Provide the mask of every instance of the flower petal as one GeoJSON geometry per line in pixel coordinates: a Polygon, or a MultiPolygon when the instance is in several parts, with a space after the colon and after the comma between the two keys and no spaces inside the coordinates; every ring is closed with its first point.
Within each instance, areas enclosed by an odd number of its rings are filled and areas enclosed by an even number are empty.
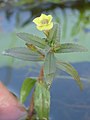
{"type": "Polygon", "coordinates": [[[52,16],[50,15],[41,14],[41,16],[34,19],[33,22],[37,25],[37,29],[41,31],[48,30],[49,30],[53,27],[52,16]]]}
{"type": "Polygon", "coordinates": [[[38,17],[34,19],[33,22],[37,25],[41,24],[40,23],[40,17],[38,17]]]}
{"type": "Polygon", "coordinates": [[[43,14],[41,14],[40,18],[45,19],[47,18],[47,15],[43,14]]]}
{"type": "Polygon", "coordinates": [[[48,18],[49,24],[52,20],[52,16],[50,15],[48,15],[48,18]]]}
{"type": "Polygon", "coordinates": [[[48,30],[50,30],[53,26],[53,22],[50,23],[50,24],[42,26],[37,26],[37,29],[41,31],[48,30]]]}

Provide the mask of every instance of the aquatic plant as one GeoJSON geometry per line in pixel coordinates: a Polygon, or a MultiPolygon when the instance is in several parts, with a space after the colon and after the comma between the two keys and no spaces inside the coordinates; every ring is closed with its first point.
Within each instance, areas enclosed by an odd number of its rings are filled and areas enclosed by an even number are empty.
{"type": "Polygon", "coordinates": [[[27,97],[33,89],[33,90],[30,107],[28,113],[28,118],[26,118],[32,120],[34,119],[47,120],[49,119],[50,107],[50,89],[55,76],[56,71],[59,67],[59,69],[65,71],[69,74],[74,78],[76,82],[79,86],[81,90],[83,89],[83,85],[78,74],[78,73],[72,65],[59,59],[59,60],[57,59],[56,54],[58,55],[60,54],[74,52],[83,52],[88,51],[82,46],[77,44],[69,43],[61,43],[60,35],[61,37],[60,30],[60,24],[52,22],[52,16],[50,15],[41,14],[41,16],[34,19],[33,21],[36,25],[37,29],[41,31],[45,34],[45,38],[42,38],[38,36],[26,33],[17,33],[17,36],[26,42],[26,44],[25,42],[26,47],[18,47],[9,49],[4,51],[3,54],[6,55],[18,58],[24,60],[36,62],[43,62],[43,64],[41,68],[39,76],[36,79],[31,77],[25,79],[22,85],[20,93],[20,99],[21,103],[24,103],[27,97]],[[35,114],[33,114],[34,112],[35,110],[35,114]]]}

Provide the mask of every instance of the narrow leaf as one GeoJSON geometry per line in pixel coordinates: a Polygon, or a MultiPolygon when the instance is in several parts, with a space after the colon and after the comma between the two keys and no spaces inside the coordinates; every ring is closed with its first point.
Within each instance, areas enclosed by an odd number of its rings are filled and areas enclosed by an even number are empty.
{"type": "Polygon", "coordinates": [[[56,23],[55,23],[53,28],[51,29],[49,33],[48,38],[52,43],[60,43],[60,25],[56,23]]]}
{"type": "Polygon", "coordinates": [[[24,47],[15,47],[17,48],[12,48],[5,51],[2,53],[5,55],[11,56],[16,58],[28,61],[39,61],[43,60],[43,56],[37,52],[36,52],[24,47]]]}
{"type": "Polygon", "coordinates": [[[31,34],[25,33],[17,33],[17,36],[23,40],[27,43],[30,44],[34,44],[32,45],[36,46],[40,48],[45,48],[46,43],[45,43],[44,39],[41,38],[37,36],[31,34]]]}
{"type": "Polygon", "coordinates": [[[50,109],[50,91],[49,90],[44,83],[36,83],[36,85],[34,97],[34,101],[35,109],[37,113],[38,118],[41,120],[45,119],[48,120],[50,109]]]}
{"type": "Polygon", "coordinates": [[[27,48],[28,48],[32,51],[36,52],[42,55],[43,57],[44,55],[44,54],[43,50],[38,48],[35,46],[31,44],[26,43],[27,48]]]}
{"type": "Polygon", "coordinates": [[[51,83],[55,75],[56,69],[56,60],[54,55],[55,54],[50,52],[48,53],[47,53],[44,64],[44,73],[47,84],[51,85],[51,83]]]}
{"type": "Polygon", "coordinates": [[[80,79],[80,76],[79,76],[77,71],[76,70],[71,64],[61,61],[57,61],[57,67],[62,70],[68,73],[69,74],[75,79],[81,90],[83,89],[83,85],[80,79]]]}
{"type": "Polygon", "coordinates": [[[36,82],[36,80],[31,78],[26,78],[23,83],[20,91],[20,100],[23,104],[24,103],[27,97],[30,93],[36,82]]]}
{"type": "Polygon", "coordinates": [[[63,53],[76,52],[86,52],[88,50],[81,45],[70,43],[64,43],[66,44],[62,44],[55,47],[54,49],[56,53],[63,53]]]}

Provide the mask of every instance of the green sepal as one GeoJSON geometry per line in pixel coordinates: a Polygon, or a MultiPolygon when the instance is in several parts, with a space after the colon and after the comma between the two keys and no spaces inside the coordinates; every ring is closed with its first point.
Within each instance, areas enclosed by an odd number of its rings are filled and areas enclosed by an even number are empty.
{"type": "Polygon", "coordinates": [[[17,48],[12,48],[4,51],[3,54],[5,55],[14,57],[22,60],[31,61],[42,61],[44,58],[44,56],[39,53],[35,51],[33,51],[27,48],[23,47],[15,47],[17,48]]]}
{"type": "Polygon", "coordinates": [[[60,43],[60,25],[57,23],[55,23],[52,29],[49,31],[48,38],[47,38],[50,43],[52,44],[56,43],[56,44],[60,43]]]}
{"type": "Polygon", "coordinates": [[[58,68],[68,73],[69,74],[75,79],[81,90],[83,89],[83,85],[80,79],[80,77],[78,73],[74,67],[70,64],[62,61],[61,60],[56,62],[57,64],[57,68],[58,68]]]}
{"type": "Polygon", "coordinates": [[[50,86],[54,78],[56,70],[56,59],[54,55],[54,53],[50,52],[48,52],[45,59],[44,64],[44,74],[46,83],[50,86]]]}
{"type": "Polygon", "coordinates": [[[23,103],[24,103],[27,97],[30,93],[36,82],[36,80],[31,78],[26,78],[23,83],[20,91],[20,102],[23,103]]]}
{"type": "Polygon", "coordinates": [[[33,44],[33,45],[38,47],[41,48],[45,48],[46,42],[44,41],[45,40],[37,36],[31,34],[25,33],[17,33],[17,36],[23,40],[27,43],[29,44],[33,44]]]}
{"type": "Polygon", "coordinates": [[[37,81],[35,90],[34,95],[34,106],[37,114],[37,118],[41,120],[45,120],[43,119],[48,120],[50,109],[50,92],[46,85],[47,84],[45,84],[41,82],[40,83],[38,82],[37,81]]]}
{"type": "Polygon", "coordinates": [[[55,46],[54,51],[56,53],[63,53],[76,52],[86,52],[88,50],[86,48],[81,45],[70,43],[64,43],[66,44],[62,44],[55,46]]]}

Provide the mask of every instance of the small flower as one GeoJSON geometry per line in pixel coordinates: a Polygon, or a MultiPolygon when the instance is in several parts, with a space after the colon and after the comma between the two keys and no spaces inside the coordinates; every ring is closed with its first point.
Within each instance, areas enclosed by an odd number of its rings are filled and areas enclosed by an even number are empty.
{"type": "Polygon", "coordinates": [[[41,16],[34,19],[33,22],[37,25],[37,29],[41,31],[47,31],[51,29],[53,27],[52,16],[50,15],[41,14],[41,16]]]}

